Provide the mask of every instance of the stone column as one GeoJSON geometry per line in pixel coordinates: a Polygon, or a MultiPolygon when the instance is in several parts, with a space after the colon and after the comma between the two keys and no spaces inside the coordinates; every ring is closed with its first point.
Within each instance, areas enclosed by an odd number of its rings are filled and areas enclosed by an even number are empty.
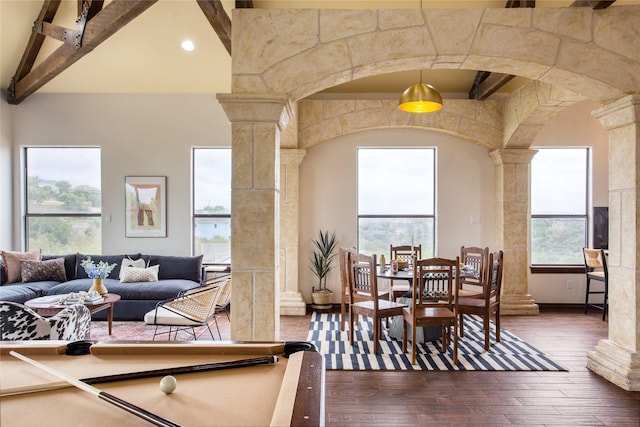
{"type": "Polygon", "coordinates": [[[496,167],[496,243],[504,252],[504,264],[501,303],[501,315],[539,315],[539,308],[532,297],[528,292],[528,245],[529,203],[529,192],[530,162],[537,151],[528,149],[498,149],[489,153],[496,167]]]}
{"type": "Polygon", "coordinates": [[[281,186],[280,197],[280,205],[281,209],[280,222],[280,315],[306,315],[306,304],[298,286],[299,220],[299,166],[306,154],[306,150],[298,149],[287,149],[281,148],[280,165],[281,186]]]}
{"type": "Polygon", "coordinates": [[[291,115],[290,106],[286,97],[252,95],[218,94],[217,97],[232,125],[232,189],[231,222],[232,304],[234,308],[231,326],[231,340],[277,340],[279,336],[279,196],[280,185],[279,150],[280,133],[285,127],[291,115]]]}
{"type": "Polygon", "coordinates": [[[626,390],[633,391],[640,391],[640,305],[639,288],[640,260],[638,248],[640,241],[640,225],[638,221],[640,214],[639,188],[640,164],[639,150],[640,138],[640,96],[636,95],[623,98],[595,112],[594,116],[599,119],[608,132],[609,138],[609,241],[608,274],[609,290],[608,339],[601,340],[593,351],[588,354],[587,367],[594,372],[626,390]]]}

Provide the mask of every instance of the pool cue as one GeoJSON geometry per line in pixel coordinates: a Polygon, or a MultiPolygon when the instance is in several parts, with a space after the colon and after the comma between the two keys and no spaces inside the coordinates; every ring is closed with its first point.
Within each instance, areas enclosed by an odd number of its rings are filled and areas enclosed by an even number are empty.
{"type": "MultiPolygon", "coordinates": [[[[236,368],[273,364],[277,363],[279,360],[278,356],[272,355],[269,356],[220,362],[216,362],[194,365],[169,368],[163,368],[151,370],[108,375],[78,379],[86,384],[96,384],[146,378],[169,375],[173,375],[193,373],[236,368]]],[[[0,393],[0,396],[4,396],[37,392],[65,388],[71,386],[69,383],[54,383],[42,386],[35,388],[22,388],[18,390],[0,393]]]]}
{"type": "Polygon", "coordinates": [[[164,427],[181,427],[181,425],[145,410],[110,394],[96,388],[66,374],[20,354],[11,350],[9,354],[25,362],[41,369],[69,383],[74,386],[99,398],[113,405],[145,420],[157,426],[164,427]]]}

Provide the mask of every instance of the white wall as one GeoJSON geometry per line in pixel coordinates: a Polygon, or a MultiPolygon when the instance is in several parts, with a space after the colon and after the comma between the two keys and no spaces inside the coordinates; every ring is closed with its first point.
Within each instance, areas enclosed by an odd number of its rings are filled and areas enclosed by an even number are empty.
{"type": "MultiPolygon", "coordinates": [[[[437,176],[438,186],[436,219],[438,240],[435,254],[446,257],[458,256],[460,246],[484,246],[495,247],[495,169],[486,149],[451,136],[431,131],[412,129],[384,129],[363,132],[345,136],[309,149],[301,165],[300,174],[300,259],[299,272],[300,288],[306,300],[310,301],[311,286],[315,283],[314,277],[308,266],[312,247],[311,241],[319,228],[336,232],[339,246],[348,247],[357,245],[357,191],[356,148],[361,147],[386,146],[418,146],[437,147],[437,176]],[[471,224],[471,215],[480,216],[481,224],[471,224]]],[[[339,302],[339,272],[336,264],[327,281],[328,287],[334,291],[334,302],[339,302]]],[[[393,195],[380,195],[380,203],[393,203],[393,195]]]]}
{"type": "MultiPolygon", "coordinates": [[[[10,117],[11,111],[10,107],[5,101],[0,101],[0,248],[11,248],[13,236],[11,219],[12,217],[12,191],[11,191],[13,179],[11,159],[12,161],[11,122],[10,117]]],[[[3,90],[2,99],[6,99],[6,94],[3,90]]]]}
{"type": "MultiPolygon", "coordinates": [[[[583,101],[564,110],[554,117],[535,138],[532,147],[575,146],[583,147],[592,146],[592,190],[593,206],[608,206],[608,136],[606,131],[596,119],[591,116],[591,112],[601,107],[593,101],[583,101]]],[[[586,284],[584,274],[533,274],[529,273],[529,292],[538,303],[583,303],[586,284]]],[[[592,234],[591,224],[588,233],[592,234]]]]}
{"type": "MultiPolygon", "coordinates": [[[[102,254],[113,254],[139,252],[159,254],[190,255],[191,251],[191,146],[231,146],[231,126],[214,95],[128,95],[66,94],[34,94],[17,106],[12,106],[12,127],[13,164],[20,165],[21,147],[42,145],[97,146],[102,147],[102,190],[103,224],[102,254]],[[125,176],[167,176],[167,238],[125,238],[124,195],[125,176]],[[110,215],[111,223],[106,222],[110,215]]],[[[13,250],[22,249],[20,226],[22,203],[15,196],[12,208],[13,250]]],[[[14,194],[20,195],[20,179],[15,179],[13,183],[14,194]]],[[[7,226],[3,220],[2,229],[7,226]]]]}

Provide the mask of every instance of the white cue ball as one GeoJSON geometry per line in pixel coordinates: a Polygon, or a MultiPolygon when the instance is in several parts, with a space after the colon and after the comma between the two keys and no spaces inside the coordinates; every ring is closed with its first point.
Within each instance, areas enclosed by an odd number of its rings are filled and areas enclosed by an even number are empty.
{"type": "Polygon", "coordinates": [[[177,381],[175,377],[168,375],[170,376],[165,376],[161,379],[160,384],[160,389],[163,393],[168,394],[172,393],[176,388],[177,384],[177,381]]]}

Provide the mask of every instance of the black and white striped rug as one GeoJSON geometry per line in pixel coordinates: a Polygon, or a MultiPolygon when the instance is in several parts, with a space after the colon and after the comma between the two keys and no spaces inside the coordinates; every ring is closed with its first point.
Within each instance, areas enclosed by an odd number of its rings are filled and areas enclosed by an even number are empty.
{"type": "Polygon", "coordinates": [[[566,371],[567,369],[553,361],[539,350],[502,328],[500,344],[495,342],[495,323],[491,323],[491,345],[488,351],[484,351],[484,337],[481,318],[474,316],[465,316],[465,337],[458,340],[458,364],[454,365],[450,347],[445,354],[440,351],[440,340],[417,345],[416,365],[412,365],[410,350],[406,353],[402,353],[402,341],[391,338],[387,335],[386,328],[383,328],[383,336],[379,346],[379,354],[373,354],[372,325],[370,319],[362,316],[354,332],[354,346],[349,345],[348,321],[344,332],[340,330],[340,313],[321,313],[313,312],[307,340],[315,343],[320,353],[324,355],[326,369],[335,370],[473,370],[496,371],[566,371]]]}

